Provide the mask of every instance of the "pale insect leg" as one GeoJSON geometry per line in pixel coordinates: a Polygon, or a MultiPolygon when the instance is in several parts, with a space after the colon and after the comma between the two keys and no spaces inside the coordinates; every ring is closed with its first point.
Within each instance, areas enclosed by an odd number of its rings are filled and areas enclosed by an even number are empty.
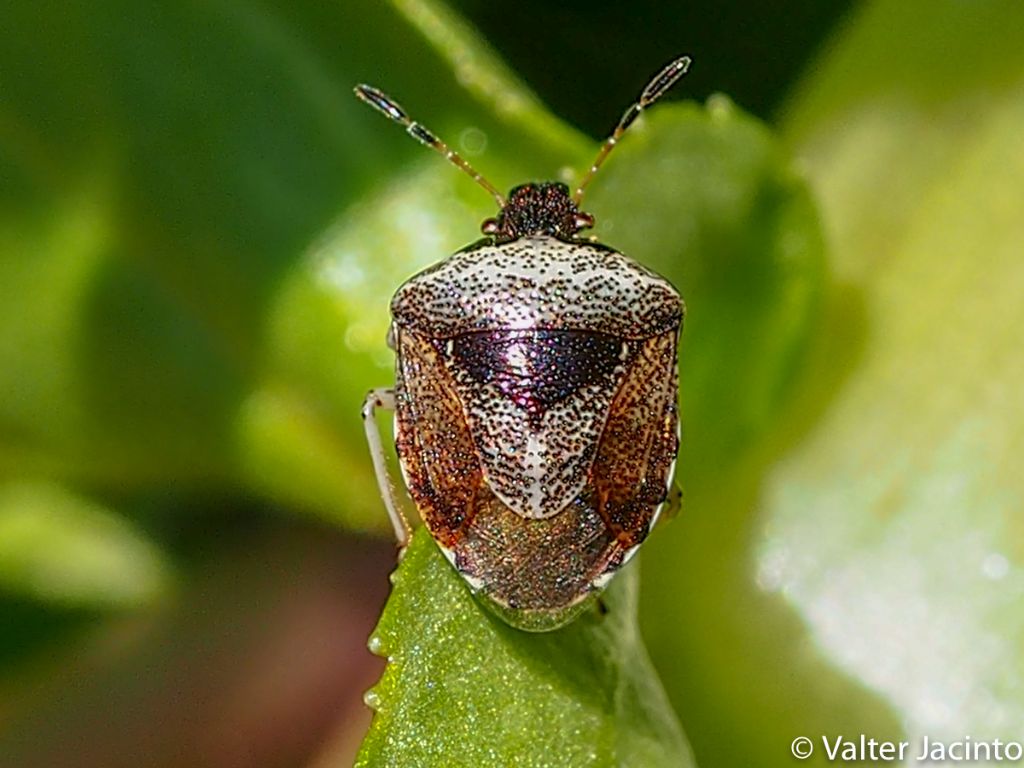
{"type": "Polygon", "coordinates": [[[410,539],[410,527],[397,502],[394,485],[388,471],[386,457],[379,427],[375,415],[377,409],[395,411],[395,391],[390,388],[378,388],[369,391],[362,408],[362,415],[368,445],[380,493],[392,524],[399,546],[405,547],[410,539]]]}

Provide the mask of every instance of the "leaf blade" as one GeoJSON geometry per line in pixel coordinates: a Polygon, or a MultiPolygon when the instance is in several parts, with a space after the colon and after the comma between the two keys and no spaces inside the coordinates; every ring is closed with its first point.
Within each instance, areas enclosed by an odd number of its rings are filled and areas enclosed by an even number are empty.
{"type": "Polygon", "coordinates": [[[389,659],[383,678],[369,696],[377,712],[356,764],[363,767],[399,764],[421,766],[517,765],[616,766],[688,766],[693,764],[686,742],[640,641],[635,619],[638,570],[632,564],[619,574],[607,594],[608,615],[586,614],[567,628],[537,635],[515,630],[482,610],[424,529],[418,529],[394,577],[394,591],[371,641],[371,648],[389,659]]]}

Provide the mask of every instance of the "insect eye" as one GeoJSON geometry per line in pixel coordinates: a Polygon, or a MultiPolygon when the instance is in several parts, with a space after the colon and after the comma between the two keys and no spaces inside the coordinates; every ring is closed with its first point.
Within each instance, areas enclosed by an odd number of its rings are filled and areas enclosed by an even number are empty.
{"type": "Polygon", "coordinates": [[[573,220],[575,228],[578,230],[593,228],[594,224],[594,217],[588,213],[580,212],[575,215],[573,220]]]}
{"type": "Polygon", "coordinates": [[[489,235],[496,234],[499,230],[499,225],[497,219],[493,218],[488,218],[482,223],[481,228],[482,233],[489,235]]]}

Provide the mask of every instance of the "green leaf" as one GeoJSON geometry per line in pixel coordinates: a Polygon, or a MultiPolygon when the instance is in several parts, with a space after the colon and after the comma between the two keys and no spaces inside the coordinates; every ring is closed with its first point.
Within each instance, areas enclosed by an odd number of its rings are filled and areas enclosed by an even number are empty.
{"type": "Polygon", "coordinates": [[[419,529],[393,578],[394,593],[370,642],[371,649],[389,659],[381,682],[365,697],[377,713],[357,761],[357,766],[461,766],[506,765],[623,766],[684,768],[693,764],[689,749],[642,644],[636,625],[638,567],[628,565],[605,594],[606,615],[594,610],[562,630],[538,634],[522,632],[483,612],[425,530],[419,529]]]}
{"type": "MultiPolygon", "coordinates": [[[[472,240],[494,205],[474,184],[351,97],[354,82],[377,82],[502,187],[584,168],[597,149],[546,111],[462,21],[435,2],[347,3],[343,9],[297,3],[274,8],[218,2],[142,10],[129,2],[109,1],[62,5],[62,25],[49,24],[43,5],[15,2],[5,9],[14,44],[0,52],[0,64],[19,75],[0,109],[5,132],[0,161],[8,171],[0,203],[0,322],[0,475],[30,472],[119,490],[172,483],[177,489],[240,489],[359,528],[385,529],[356,415],[366,389],[390,383],[392,363],[383,344],[389,294],[406,276],[472,240]],[[380,52],[402,50],[401,65],[380,52]]],[[[775,231],[792,181],[732,185],[749,168],[776,166],[765,131],[722,103],[706,141],[717,160],[703,163],[693,129],[657,129],[657,110],[647,145],[637,128],[594,186],[592,201],[605,240],[662,269],[685,289],[696,323],[686,338],[690,380],[702,382],[684,404],[693,418],[730,419],[710,456],[732,455],[774,408],[813,305],[815,260],[800,255],[814,250],[797,239],[790,267],[781,252],[766,260],[768,272],[748,271],[757,243],[793,244],[775,231]],[[749,342],[757,347],[732,377],[717,377],[712,327],[732,346],[749,342]],[[662,137],[674,144],[675,159],[660,156],[662,137]],[[630,153],[644,156],[637,173],[627,173],[630,153]],[[742,391],[723,388],[720,381],[750,380],[742,391]],[[737,323],[748,311],[761,314],[757,322],[737,323]],[[718,398],[711,411],[698,401],[718,398]]]]}
{"type": "Polygon", "coordinates": [[[864,295],[861,338],[830,337],[820,366],[844,365],[851,348],[857,350],[856,365],[820,420],[771,476],[764,497],[764,538],[755,551],[758,577],[799,615],[819,653],[878,695],[901,722],[905,738],[1018,738],[1024,715],[1024,529],[1024,476],[1020,471],[1024,413],[1021,382],[1024,377],[1024,141],[1024,8],[1014,2],[889,2],[867,3],[810,77],[789,111],[788,130],[819,196],[840,274],[864,295]]]}
{"type": "MultiPolygon", "coordinates": [[[[354,99],[351,87],[360,80],[379,82],[504,186],[534,174],[549,175],[585,146],[576,133],[553,118],[441,10],[425,3],[256,4],[221,2],[143,7],[118,0],[72,2],[53,12],[44,3],[14,2],[4,6],[0,68],[9,73],[0,110],[0,327],[0,476],[41,475],[118,490],[170,485],[180,490],[239,489],[364,528],[384,528],[356,415],[367,388],[388,383],[390,365],[381,356],[389,293],[413,270],[473,238],[493,206],[477,187],[354,99]],[[386,220],[381,216],[403,179],[429,167],[424,178],[444,180],[445,194],[436,200],[439,220],[386,220]],[[372,295],[339,289],[337,264],[325,270],[322,245],[334,234],[354,249],[358,269],[372,274],[372,295]],[[349,231],[349,224],[372,220],[379,231],[349,231]],[[482,106],[456,79],[490,99],[482,106]],[[440,37],[443,55],[427,42],[440,37]]],[[[432,194],[437,184],[410,186],[432,194]]]]}
{"type": "MultiPolygon", "coordinates": [[[[585,168],[598,148],[549,114],[462,22],[435,2],[254,4],[225,1],[144,8],[119,0],[71,1],[57,14],[43,3],[13,2],[3,10],[11,45],[0,48],[0,70],[19,73],[0,107],[0,165],[5,171],[0,210],[0,476],[38,474],[106,489],[168,488],[246,493],[329,517],[350,528],[386,529],[356,413],[367,388],[391,383],[393,362],[383,343],[389,295],[404,277],[474,239],[493,206],[475,185],[352,98],[351,85],[366,80],[384,88],[503,188],[533,178],[572,178],[565,167],[585,168]]],[[[769,130],[721,98],[709,107],[661,105],[638,121],[594,184],[586,205],[597,215],[600,238],[672,278],[687,298],[689,313],[683,344],[684,483],[691,502],[731,479],[777,424],[817,320],[824,273],[815,213],[803,185],[769,130]]],[[[700,573],[717,555],[707,546],[678,547],[695,529],[690,521],[653,536],[652,605],[673,606],[650,621],[664,670],[676,662],[681,628],[694,624],[679,589],[684,573],[700,573]]],[[[713,525],[718,508],[694,505],[700,524],[713,525]]],[[[672,696],[677,704],[686,698],[686,680],[674,674],[672,696]]],[[[709,646],[717,641],[716,627],[699,634],[709,646]]],[[[656,738],[666,751],[679,740],[656,738]]]]}
{"type": "Polygon", "coordinates": [[[682,442],[676,471],[686,498],[679,520],[652,535],[643,552],[645,575],[641,614],[644,633],[669,695],[687,727],[699,761],[709,765],[763,764],[770,754],[789,759],[776,745],[792,739],[792,718],[808,725],[833,721],[862,724],[863,718],[848,717],[847,704],[865,699],[820,665],[809,664],[791,644],[796,631],[777,606],[767,605],[750,575],[750,544],[757,531],[757,487],[762,472],[805,420],[813,417],[820,398],[796,398],[796,385],[821,330],[822,298],[827,289],[824,250],[816,209],[807,187],[778,138],[770,130],[719,95],[702,108],[688,104],[652,108],[640,130],[623,141],[591,198],[602,238],[671,277],[687,299],[687,315],[680,355],[682,442]],[[780,707],[776,702],[800,697],[813,703],[806,707],[780,707]],[[825,706],[836,689],[843,690],[841,707],[825,706]],[[736,730],[737,738],[720,738],[724,722],[736,730]]]}
{"type": "Polygon", "coordinates": [[[91,502],[52,484],[17,482],[0,485],[0,595],[34,600],[63,607],[92,609],[129,608],[150,603],[166,591],[170,574],[168,565],[157,548],[122,518],[98,504],[91,502]]]}
{"type": "MultiPolygon", "coordinates": [[[[693,530],[690,514],[731,533],[728,519],[715,518],[718,507],[697,508],[716,486],[716,479],[733,477],[777,424],[819,316],[824,277],[823,252],[816,214],[803,181],[792,172],[787,155],[768,129],[719,96],[706,109],[695,105],[661,105],[645,117],[608,163],[586,206],[596,214],[598,238],[661,270],[683,289],[689,306],[682,353],[684,448],[680,467],[686,493],[698,500],[680,522],[655,532],[647,547],[658,552],[645,582],[655,608],[648,613],[659,645],[659,665],[670,670],[684,636],[698,636],[711,645],[719,639],[718,626],[695,624],[677,590],[708,566],[720,566],[722,554],[699,540],[681,543],[693,530]]],[[[538,640],[502,626],[467,599],[451,568],[438,558],[437,575],[452,581],[471,611],[463,618],[482,627],[450,629],[448,597],[434,600],[439,589],[433,572],[399,583],[378,633],[385,652],[397,660],[400,649],[409,648],[410,671],[395,663],[371,698],[382,708],[362,754],[369,765],[406,761],[434,748],[455,726],[440,727],[446,713],[461,722],[475,713],[488,713],[504,702],[509,672],[499,665],[496,677],[474,676],[439,695],[439,681],[462,673],[452,669],[449,654],[458,652],[459,668],[490,666],[492,641],[482,642],[477,632],[498,632],[536,648],[524,656],[544,665],[562,666],[558,640],[538,640]],[[445,627],[438,638],[423,626],[445,627]]],[[[498,742],[523,749],[513,726],[508,733],[482,733],[477,744],[455,727],[458,750],[481,749],[498,742]]],[[[591,617],[566,631],[590,632],[591,617]]],[[[730,661],[721,661],[714,674],[729,676],[730,661]]],[[[430,196],[423,196],[416,209],[432,211],[430,196]]],[[[483,729],[493,726],[485,714],[473,721],[483,729]]],[[[684,685],[673,675],[676,696],[685,697],[684,685]]],[[[459,753],[440,752],[439,765],[459,753]]],[[[544,708],[543,723],[554,717],[544,708]]],[[[500,757],[482,762],[502,764],[500,757]]]]}
{"type": "Polygon", "coordinates": [[[816,212],[803,180],[793,170],[788,156],[769,128],[718,94],[704,107],[692,104],[656,106],[622,143],[596,183],[587,205],[597,217],[597,237],[668,276],[684,295],[687,311],[681,346],[681,404],[684,438],[681,455],[686,490],[699,483],[714,483],[740,459],[744,450],[774,424],[816,326],[825,279],[824,253],[816,212]]]}
{"type": "MultiPolygon", "coordinates": [[[[878,739],[975,734],[1009,737],[1020,720],[1021,641],[1020,516],[1024,494],[1016,462],[1024,422],[1019,395],[1024,236],[1021,226],[1024,60],[1021,51],[1024,15],[1013,3],[866,3],[811,71],[787,114],[785,135],[818,200],[837,283],[831,286],[809,360],[775,426],[722,476],[690,476],[685,515],[645,551],[645,577],[665,588],[642,593],[645,636],[699,760],[707,765],[792,765],[787,744],[798,735],[865,733],[878,739]]],[[[681,469],[684,479],[702,443],[685,433],[681,469]]],[[[684,357],[682,388],[689,386],[684,357]]]]}

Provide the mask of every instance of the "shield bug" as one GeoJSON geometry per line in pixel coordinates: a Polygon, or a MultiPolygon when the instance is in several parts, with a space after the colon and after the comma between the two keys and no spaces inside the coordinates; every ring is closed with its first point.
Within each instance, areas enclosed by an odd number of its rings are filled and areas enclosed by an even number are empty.
{"type": "Polygon", "coordinates": [[[482,223],[483,238],[407,280],[393,296],[388,340],[396,355],[396,385],[370,392],[362,412],[378,482],[400,545],[409,541],[409,526],[396,501],[375,416],[377,408],[393,409],[397,453],[405,482],[426,526],[445,555],[482,602],[513,626],[536,632],[558,628],[581,612],[644,541],[669,499],[678,444],[677,343],[685,311],[681,296],[668,281],[613,249],[579,234],[595,221],[579,208],[585,188],[632,122],[688,71],[689,57],[679,57],[658,73],[626,110],[573,195],[559,182],[529,183],[514,188],[506,198],[463,159],[380,90],[361,84],[354,93],[464,171],[495,198],[500,213],[482,223]]]}

